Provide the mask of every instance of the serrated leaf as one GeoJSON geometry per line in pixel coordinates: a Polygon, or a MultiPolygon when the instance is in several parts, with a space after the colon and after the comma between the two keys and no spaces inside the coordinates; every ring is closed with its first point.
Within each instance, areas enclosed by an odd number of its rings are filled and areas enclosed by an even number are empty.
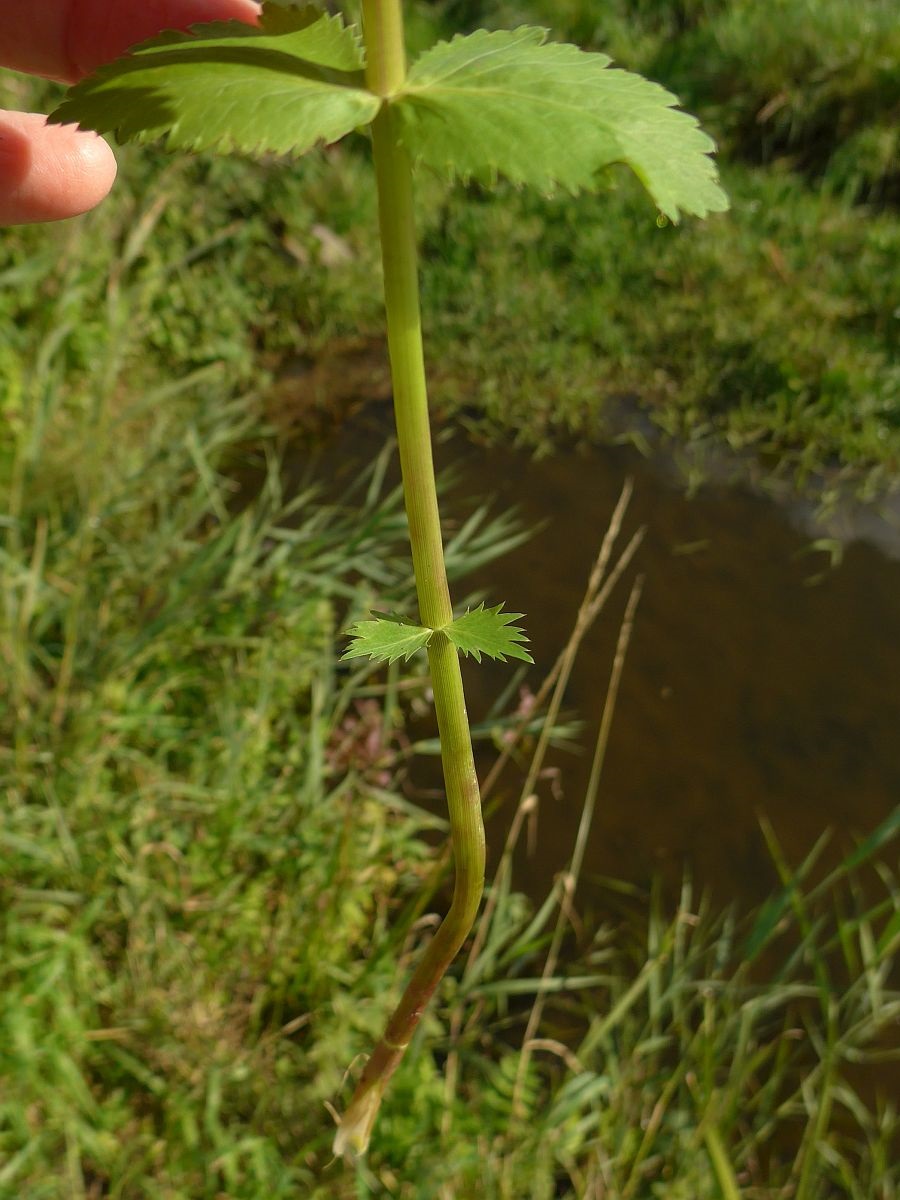
{"type": "Polygon", "coordinates": [[[190,32],[169,32],[142,44],[72,88],[50,119],[57,123],[74,122],[101,133],[114,133],[119,140],[147,141],[165,136],[167,148],[197,150],[209,148],[258,155],[266,153],[300,154],[319,142],[332,143],[353,129],[372,120],[381,102],[364,87],[363,56],[354,31],[310,5],[292,9],[267,3],[258,28],[234,20],[194,26],[190,32]]]}
{"type": "Polygon", "coordinates": [[[483,603],[458,618],[441,630],[463,654],[470,655],[480,662],[482,653],[501,661],[512,658],[531,663],[533,659],[521,643],[528,641],[523,629],[510,623],[520,618],[524,614],[502,612],[502,604],[487,609],[483,603]]]}
{"type": "Polygon", "coordinates": [[[402,658],[408,661],[415,652],[427,645],[434,633],[432,629],[414,623],[396,613],[383,614],[379,612],[377,619],[357,622],[348,632],[352,639],[350,645],[343,653],[342,659],[369,657],[376,661],[392,663],[402,658]]]}
{"type": "Polygon", "coordinates": [[[674,108],[678,100],[659,85],[619,69],[611,69],[606,55],[585,52],[572,45],[547,42],[543,28],[523,27],[513,31],[477,32],[434,45],[413,64],[403,93],[393,100],[402,139],[415,158],[448,175],[490,182],[498,175],[551,192],[560,186],[574,192],[594,186],[597,170],[612,163],[625,163],[638,175],[662,213],[675,222],[681,211],[701,216],[729,207],[709,154],[716,148],[693,117],[674,108]]]}

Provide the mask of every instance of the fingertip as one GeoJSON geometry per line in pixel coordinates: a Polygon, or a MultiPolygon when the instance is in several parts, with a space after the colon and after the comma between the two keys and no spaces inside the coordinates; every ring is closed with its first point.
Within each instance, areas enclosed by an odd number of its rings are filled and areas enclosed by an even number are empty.
{"type": "Polygon", "coordinates": [[[253,0],[109,0],[83,0],[75,9],[67,30],[65,42],[66,78],[78,79],[103,63],[114,59],[136,45],[169,29],[185,30],[208,22],[233,20],[252,25],[260,23],[261,7],[253,0]]]}
{"type": "Polygon", "coordinates": [[[37,114],[0,112],[0,224],[9,225],[59,220],[79,215],[93,208],[105,198],[114,183],[117,167],[114,153],[101,137],[72,125],[64,126],[48,125],[45,118],[37,114]]]}

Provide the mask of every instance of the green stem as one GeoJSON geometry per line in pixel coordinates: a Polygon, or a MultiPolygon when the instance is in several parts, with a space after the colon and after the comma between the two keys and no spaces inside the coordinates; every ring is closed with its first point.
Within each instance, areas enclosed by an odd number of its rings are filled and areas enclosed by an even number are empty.
{"type": "MultiPolygon", "coordinates": [[[[453,619],[444,561],[430,434],[419,299],[411,165],[396,133],[390,98],[402,89],[406,73],[400,0],[363,0],[364,37],[367,55],[367,84],[385,100],[372,126],[373,151],[377,182],[388,338],[398,442],[421,623],[439,631],[453,619]]],[[[388,1081],[399,1064],[425,1008],[472,927],[484,889],[485,847],[480,798],[457,649],[439,632],[431,640],[428,655],[441,748],[455,866],[454,892],[450,910],[426,949],[360,1079],[335,1140],[335,1153],[364,1153],[388,1081]]]]}

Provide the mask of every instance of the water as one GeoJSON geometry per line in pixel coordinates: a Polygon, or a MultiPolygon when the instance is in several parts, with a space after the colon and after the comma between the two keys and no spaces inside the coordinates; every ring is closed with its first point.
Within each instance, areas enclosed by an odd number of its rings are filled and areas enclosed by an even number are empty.
{"type": "MultiPolygon", "coordinates": [[[[526,613],[538,668],[549,668],[570,627],[588,569],[627,473],[635,484],[625,532],[647,525],[635,566],[646,578],[622,683],[586,862],[588,870],[645,882],[656,872],[677,883],[685,867],[723,899],[733,894],[752,903],[778,882],[759,825],[760,812],[769,817],[790,862],[799,863],[826,826],[835,829],[835,854],[875,827],[900,802],[900,564],[863,541],[847,544],[840,565],[829,570],[827,556],[809,551],[809,537],[792,528],[782,507],[742,489],[712,484],[690,499],[658,467],[630,451],[613,449],[533,463],[512,453],[479,451],[466,457],[467,474],[473,481],[491,479],[500,502],[519,504],[526,522],[548,519],[548,525],[523,549],[488,568],[487,593],[526,613]]],[[[527,866],[529,891],[539,891],[569,855],[589,769],[589,753],[567,760],[557,755],[564,794],[558,800],[546,789],[537,856],[527,866]]],[[[566,700],[594,728],[599,718],[626,592],[622,590],[584,645],[566,700]]]]}
{"type": "MultiPolygon", "coordinates": [[[[463,517],[480,497],[495,496],[498,507],[517,506],[526,525],[546,525],[522,548],[484,569],[473,582],[494,602],[525,613],[536,664],[532,687],[552,665],[569,633],[590,566],[626,476],[634,478],[634,493],[620,544],[641,524],[647,532],[632,569],[646,578],[618,703],[585,866],[587,877],[611,875],[645,885],[655,873],[676,885],[686,868],[719,898],[754,903],[778,884],[760,828],[759,813],[768,816],[790,863],[798,864],[827,826],[834,830],[832,861],[890,814],[900,799],[900,562],[891,557],[892,527],[867,509],[835,516],[829,530],[817,529],[805,505],[774,501],[743,487],[714,481],[689,498],[664,457],[645,458],[625,446],[535,460],[514,451],[473,447],[456,437],[438,449],[438,459],[462,466],[462,480],[445,506],[448,514],[463,517]],[[847,540],[838,566],[810,546],[810,538],[842,531],[847,540]],[[855,539],[859,527],[873,540],[855,539]]],[[[568,860],[579,820],[593,744],[628,586],[627,579],[585,643],[565,701],[586,723],[582,753],[553,755],[554,774],[542,781],[537,852],[519,857],[516,885],[538,897],[568,860]]],[[[510,666],[465,664],[470,713],[477,722],[509,677],[510,666]]],[[[386,423],[358,421],[340,436],[337,459],[358,464],[383,444],[386,423]]],[[[491,850],[498,851],[516,799],[510,782],[510,800],[488,829],[491,850]]]]}

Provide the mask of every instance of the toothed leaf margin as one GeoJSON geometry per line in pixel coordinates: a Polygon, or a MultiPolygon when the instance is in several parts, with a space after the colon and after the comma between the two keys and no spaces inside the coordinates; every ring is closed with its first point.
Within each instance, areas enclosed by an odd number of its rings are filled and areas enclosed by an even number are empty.
{"type": "Polygon", "coordinates": [[[196,151],[208,149],[259,156],[269,153],[298,155],[321,143],[330,144],[374,118],[381,101],[364,87],[364,57],[355,30],[310,5],[288,8],[266,3],[258,28],[235,20],[194,25],[189,32],[169,32],[145,42],[73,87],[49,119],[56,124],[77,123],[83,128],[115,135],[118,140],[144,142],[164,138],[166,148],[196,151]]]}
{"type": "Polygon", "coordinates": [[[463,654],[472,656],[480,663],[482,654],[494,659],[505,661],[510,658],[532,663],[533,659],[521,643],[529,641],[523,629],[511,623],[521,618],[523,614],[502,612],[502,603],[487,609],[483,603],[476,608],[469,610],[446,627],[442,631],[463,654]]]}
{"type": "Polygon", "coordinates": [[[397,613],[385,613],[375,612],[374,619],[357,622],[347,631],[352,641],[341,657],[345,660],[360,657],[368,657],[377,662],[392,663],[402,658],[407,661],[420,649],[426,647],[434,633],[432,629],[417,624],[397,613]]]}

